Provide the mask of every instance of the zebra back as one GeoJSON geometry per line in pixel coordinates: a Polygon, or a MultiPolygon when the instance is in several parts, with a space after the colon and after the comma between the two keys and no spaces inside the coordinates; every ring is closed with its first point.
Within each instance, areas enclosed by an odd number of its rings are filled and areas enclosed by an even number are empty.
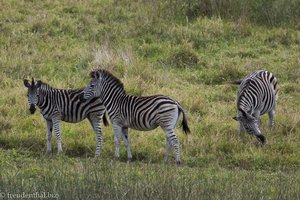
{"type": "Polygon", "coordinates": [[[252,107],[251,109],[258,108],[256,107],[262,106],[263,113],[268,111],[275,105],[278,98],[278,83],[277,79],[271,72],[264,70],[257,70],[247,76],[242,80],[238,94],[237,99],[238,108],[248,106],[248,111],[252,107]]]}
{"type": "MultiPolygon", "coordinates": [[[[53,88],[46,83],[41,82],[41,86],[38,90],[39,100],[37,105],[41,110],[42,114],[46,117],[50,117],[53,113],[60,113],[63,121],[70,122],[77,122],[82,120],[86,118],[90,114],[97,114],[101,115],[105,112],[105,108],[99,98],[92,98],[91,100],[84,102],[80,102],[80,96],[83,90],[84,89],[75,89],[69,90],[53,88]]],[[[103,120],[105,125],[109,124],[104,114],[103,120]]]]}

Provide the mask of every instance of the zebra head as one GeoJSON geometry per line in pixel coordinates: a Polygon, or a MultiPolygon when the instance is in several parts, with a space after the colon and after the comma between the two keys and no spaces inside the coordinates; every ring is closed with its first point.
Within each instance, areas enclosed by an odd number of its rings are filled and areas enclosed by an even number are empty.
{"type": "Polygon", "coordinates": [[[100,73],[96,71],[94,71],[90,73],[90,76],[92,79],[87,87],[86,86],[82,92],[80,99],[81,102],[84,102],[95,97],[99,97],[101,93],[102,88],[101,85],[102,78],[100,73]]]}
{"type": "Polygon", "coordinates": [[[39,94],[38,89],[39,89],[41,85],[41,81],[37,81],[36,83],[32,77],[31,85],[29,81],[30,80],[25,79],[24,82],[24,86],[27,87],[27,91],[28,103],[30,107],[30,109],[29,109],[31,114],[35,114],[34,113],[36,109],[35,106],[37,105],[39,98],[39,94]]]}
{"type": "Polygon", "coordinates": [[[255,135],[259,142],[260,141],[261,143],[265,143],[265,138],[261,133],[260,129],[259,128],[259,124],[258,119],[257,119],[250,113],[243,111],[245,110],[239,109],[238,108],[238,113],[237,117],[234,117],[232,118],[240,122],[249,134],[254,135],[255,135]]]}

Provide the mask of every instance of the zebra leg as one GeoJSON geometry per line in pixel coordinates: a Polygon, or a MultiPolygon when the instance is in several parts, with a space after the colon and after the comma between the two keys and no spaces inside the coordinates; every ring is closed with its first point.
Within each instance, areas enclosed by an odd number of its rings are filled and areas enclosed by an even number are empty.
{"type": "Polygon", "coordinates": [[[101,128],[100,123],[102,116],[90,116],[92,117],[88,117],[88,119],[96,135],[96,148],[95,155],[96,157],[100,156],[102,144],[102,132],[101,128]]]}
{"type": "Polygon", "coordinates": [[[275,110],[272,110],[268,112],[269,121],[268,124],[270,129],[272,129],[274,126],[274,120],[275,110]]]}
{"type": "Polygon", "coordinates": [[[172,145],[168,139],[167,137],[166,140],[166,151],[165,158],[164,162],[167,163],[169,158],[170,148],[171,150],[172,145]]]}
{"type": "Polygon", "coordinates": [[[47,130],[47,147],[46,154],[47,154],[51,153],[52,149],[51,145],[52,133],[53,125],[52,120],[46,120],[47,130]]]}
{"type": "Polygon", "coordinates": [[[119,159],[120,156],[119,151],[120,141],[120,137],[122,132],[122,128],[120,126],[114,125],[113,124],[114,134],[115,150],[115,159],[119,159]]]}
{"type": "Polygon", "coordinates": [[[261,123],[260,118],[260,111],[256,111],[255,113],[254,111],[254,116],[257,120],[258,121],[258,125],[259,127],[261,123]]]}
{"type": "MultiPolygon", "coordinates": [[[[263,144],[266,142],[266,139],[264,135],[262,135],[260,130],[258,130],[255,134],[257,140],[263,144]]],[[[258,127],[259,127],[261,123],[260,118],[260,111],[258,111],[254,113],[255,118],[257,119],[258,127]]]]}
{"type": "Polygon", "coordinates": [[[174,149],[176,160],[176,164],[180,164],[181,163],[180,156],[180,151],[179,142],[177,138],[174,133],[174,132],[173,128],[172,130],[165,130],[166,138],[167,138],[167,142],[171,144],[170,147],[166,146],[168,147],[166,150],[166,155],[165,160],[168,159],[169,153],[171,146],[172,144],[172,146],[174,149]]]}
{"type": "Polygon", "coordinates": [[[58,153],[62,153],[63,152],[62,148],[61,135],[61,131],[60,120],[58,119],[53,119],[53,124],[54,130],[56,134],[57,143],[58,147],[58,153]]]}
{"type": "Polygon", "coordinates": [[[126,147],[127,151],[128,162],[131,162],[132,158],[132,154],[131,152],[129,140],[128,133],[128,128],[123,128],[122,130],[122,134],[125,147],[126,147]]]}
{"type": "Polygon", "coordinates": [[[242,122],[240,120],[239,123],[239,137],[242,142],[246,141],[245,140],[245,135],[243,133],[245,130],[245,128],[242,122]]]}

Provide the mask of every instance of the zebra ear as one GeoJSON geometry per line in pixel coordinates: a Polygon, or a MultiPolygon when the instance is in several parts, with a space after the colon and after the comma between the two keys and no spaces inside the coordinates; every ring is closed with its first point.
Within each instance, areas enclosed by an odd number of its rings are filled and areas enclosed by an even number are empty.
{"type": "Polygon", "coordinates": [[[95,71],[91,71],[93,72],[90,72],[90,76],[91,78],[95,78],[95,71]]]}
{"type": "Polygon", "coordinates": [[[29,80],[25,79],[22,81],[24,82],[24,86],[28,88],[31,86],[29,82],[29,80]]]}
{"type": "Polygon", "coordinates": [[[244,118],[245,117],[247,116],[247,113],[243,110],[242,109],[238,109],[244,118]]]}
{"type": "Polygon", "coordinates": [[[243,111],[245,110],[240,109],[239,110],[241,113],[243,118],[250,120],[256,119],[252,116],[252,114],[248,112],[243,111]]]}
{"type": "Polygon", "coordinates": [[[237,121],[240,121],[240,117],[234,116],[233,119],[237,121]]]}
{"type": "Polygon", "coordinates": [[[99,77],[99,73],[95,72],[97,71],[93,71],[90,73],[90,77],[94,79],[96,78],[97,80],[99,77]]]}
{"type": "Polygon", "coordinates": [[[42,82],[40,81],[42,80],[38,80],[36,84],[36,88],[39,88],[40,87],[42,82]]]}
{"type": "Polygon", "coordinates": [[[99,79],[100,75],[98,72],[95,72],[96,78],[99,79]]]}

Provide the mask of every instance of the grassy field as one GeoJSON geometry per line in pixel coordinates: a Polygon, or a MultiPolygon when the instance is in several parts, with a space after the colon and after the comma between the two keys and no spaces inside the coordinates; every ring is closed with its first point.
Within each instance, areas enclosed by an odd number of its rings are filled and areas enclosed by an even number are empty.
{"type": "Polygon", "coordinates": [[[0,198],[15,194],[48,193],[62,199],[300,199],[300,32],[300,2],[291,0],[261,1],[250,2],[233,0],[223,1],[131,1],[127,0],[75,1],[60,1],[10,0],[0,2],[0,198]],[[46,148],[46,123],[40,114],[30,115],[23,79],[34,77],[58,88],[83,88],[89,81],[88,72],[97,67],[105,68],[120,78],[129,94],[140,95],[165,94],[181,103],[187,114],[192,133],[186,137],[179,126],[175,131],[181,143],[182,166],[177,167],[172,156],[169,164],[163,164],[165,149],[165,136],[160,128],[150,132],[129,131],[134,162],[127,164],[125,147],[121,145],[121,157],[119,161],[114,160],[114,148],[112,127],[103,127],[103,150],[100,158],[94,158],[95,136],[88,122],[84,121],[78,124],[62,124],[63,155],[56,155],[57,147],[55,137],[52,142],[55,151],[49,156],[44,155],[46,148]],[[271,131],[267,126],[267,116],[262,116],[262,131],[267,139],[267,145],[261,146],[252,135],[238,133],[238,123],[231,118],[236,115],[236,101],[237,86],[228,84],[229,81],[240,79],[256,69],[265,69],[274,73],[279,81],[279,99],[275,117],[275,129],[271,131]]]}

